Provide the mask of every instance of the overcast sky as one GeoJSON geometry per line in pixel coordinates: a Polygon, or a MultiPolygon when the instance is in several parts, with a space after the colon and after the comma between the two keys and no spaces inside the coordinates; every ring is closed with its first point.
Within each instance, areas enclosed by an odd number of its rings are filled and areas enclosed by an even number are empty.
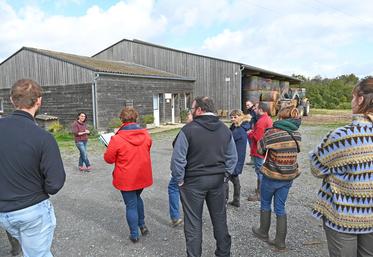
{"type": "Polygon", "coordinates": [[[185,1],[165,0],[90,1],[86,0],[25,0],[15,1],[0,0],[0,63],[23,46],[33,47],[90,56],[123,39],[137,39],[195,53],[241,62],[254,66],[286,74],[300,74],[310,77],[317,75],[330,78],[341,75],[353,73],[361,78],[373,74],[373,0],[268,0],[264,1],[254,0],[189,0],[185,1]]]}

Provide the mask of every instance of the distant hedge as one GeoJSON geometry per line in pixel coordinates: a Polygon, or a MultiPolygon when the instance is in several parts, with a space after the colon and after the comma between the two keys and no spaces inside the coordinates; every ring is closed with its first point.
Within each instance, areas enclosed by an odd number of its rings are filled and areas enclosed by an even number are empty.
{"type": "Polygon", "coordinates": [[[343,75],[332,79],[328,78],[323,78],[319,76],[312,78],[307,78],[301,75],[292,75],[302,80],[301,87],[306,88],[307,92],[307,96],[309,99],[312,107],[316,108],[335,109],[351,109],[352,90],[354,86],[359,82],[359,78],[353,74],[348,75],[343,75]]]}

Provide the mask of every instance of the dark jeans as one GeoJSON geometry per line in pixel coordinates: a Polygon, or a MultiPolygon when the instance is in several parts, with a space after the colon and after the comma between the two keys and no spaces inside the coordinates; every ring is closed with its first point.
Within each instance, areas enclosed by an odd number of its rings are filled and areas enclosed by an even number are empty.
{"type": "Polygon", "coordinates": [[[86,167],[89,167],[90,165],[90,163],[88,159],[87,150],[87,141],[80,141],[75,143],[80,153],[79,162],[79,167],[82,167],[84,163],[86,167]]]}
{"type": "Polygon", "coordinates": [[[138,189],[140,190],[130,191],[121,191],[125,204],[126,208],[126,217],[128,225],[130,229],[130,234],[131,238],[139,238],[139,227],[141,228],[145,226],[144,206],[143,201],[140,195],[141,195],[143,189],[138,189]]]}
{"type": "Polygon", "coordinates": [[[324,224],[324,229],[326,236],[328,245],[329,255],[331,257],[369,257],[373,256],[373,233],[365,234],[351,234],[343,233],[333,230],[324,224]]]}
{"type": "Polygon", "coordinates": [[[263,175],[261,186],[261,211],[271,211],[271,207],[272,199],[274,200],[274,210],[277,216],[281,216],[286,215],[285,206],[286,200],[293,181],[285,181],[270,179],[263,175]]]}
{"type": "Polygon", "coordinates": [[[204,201],[206,201],[213,227],[214,235],[216,242],[216,248],[215,255],[219,257],[226,257],[230,256],[231,241],[231,237],[228,232],[226,213],[225,197],[224,174],[218,174],[220,175],[215,175],[192,177],[185,178],[184,184],[180,188],[181,199],[184,213],[184,231],[186,239],[187,257],[200,257],[202,253],[202,218],[204,201]]]}

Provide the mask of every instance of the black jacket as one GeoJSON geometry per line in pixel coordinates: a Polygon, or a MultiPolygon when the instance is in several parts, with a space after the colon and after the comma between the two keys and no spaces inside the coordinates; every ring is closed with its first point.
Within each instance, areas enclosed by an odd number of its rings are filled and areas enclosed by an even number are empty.
{"type": "Polygon", "coordinates": [[[237,154],[232,134],[227,126],[222,123],[216,116],[210,115],[196,116],[193,121],[184,126],[177,137],[174,147],[171,163],[172,176],[179,182],[183,181],[184,177],[200,176],[218,174],[223,174],[226,172],[232,174],[237,161],[237,154]]]}
{"type": "Polygon", "coordinates": [[[0,119],[0,212],[7,212],[22,209],[31,206],[49,198],[49,194],[55,194],[63,187],[65,180],[65,173],[59,149],[55,140],[51,134],[40,128],[36,124],[32,116],[26,112],[17,110],[10,116],[0,119]]]}

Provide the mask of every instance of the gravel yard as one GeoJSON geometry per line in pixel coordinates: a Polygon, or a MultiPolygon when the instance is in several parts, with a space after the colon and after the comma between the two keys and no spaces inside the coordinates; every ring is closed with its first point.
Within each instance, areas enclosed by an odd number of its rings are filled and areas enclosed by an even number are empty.
{"type": "MultiPolygon", "coordinates": [[[[102,157],[104,151],[104,147],[92,139],[89,144],[89,157],[94,167],[93,171],[89,173],[80,173],[77,168],[78,152],[72,144],[61,148],[67,176],[67,180],[63,189],[55,196],[51,197],[56,213],[57,223],[52,250],[55,257],[97,256],[104,257],[130,256],[153,257],[172,257],[185,256],[185,241],[182,226],[175,228],[171,228],[168,210],[168,202],[167,187],[170,173],[169,166],[172,150],[171,143],[178,130],[173,130],[153,135],[152,155],[154,183],[152,187],[145,189],[142,195],[144,200],[145,208],[146,222],[150,232],[148,236],[141,238],[139,243],[135,244],[131,243],[128,238],[129,234],[124,214],[124,207],[121,194],[111,186],[111,174],[112,166],[105,163],[102,157]]],[[[303,139],[300,157],[300,167],[303,172],[301,176],[295,180],[290,192],[287,204],[288,218],[288,234],[287,238],[288,252],[284,253],[273,252],[268,245],[253,237],[251,227],[259,223],[259,203],[251,203],[246,200],[247,196],[254,190],[256,177],[251,166],[245,165],[245,169],[241,177],[241,208],[228,207],[228,222],[230,233],[232,237],[232,256],[304,256],[321,257],[328,256],[326,241],[320,222],[312,218],[310,208],[314,200],[321,181],[310,174],[308,163],[307,154],[331,128],[325,127],[305,125],[301,127],[303,139]]],[[[214,256],[215,242],[213,238],[211,223],[206,208],[204,212],[203,245],[203,256],[208,257],[214,256]]],[[[0,256],[9,256],[10,247],[6,239],[5,231],[0,231],[0,256]]],[[[275,216],[272,214],[272,225],[270,234],[274,236],[275,216]]]]}

